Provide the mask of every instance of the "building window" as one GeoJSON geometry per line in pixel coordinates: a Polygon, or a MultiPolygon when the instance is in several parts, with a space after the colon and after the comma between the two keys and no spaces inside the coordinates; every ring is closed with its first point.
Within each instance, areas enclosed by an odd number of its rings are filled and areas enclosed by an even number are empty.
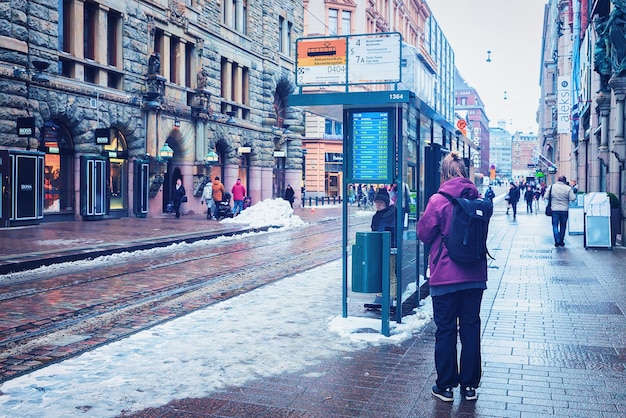
{"type": "Polygon", "coordinates": [[[338,31],[338,10],[336,9],[329,9],[328,12],[328,26],[329,34],[332,35],[337,35],[338,31]]]}
{"type": "Polygon", "coordinates": [[[329,8],[327,14],[328,12],[328,27],[329,35],[348,35],[352,33],[352,10],[343,9],[339,9],[329,8]]]}
{"type": "Polygon", "coordinates": [[[84,7],[79,6],[79,0],[59,0],[58,7],[59,18],[58,31],[58,43],[60,54],[58,62],[58,71],[62,76],[75,79],[80,76],[79,81],[107,86],[118,89],[122,89],[122,50],[123,22],[121,13],[111,9],[102,9],[98,3],[91,1],[84,2],[84,7]],[[84,60],[89,60],[90,64],[86,65],[84,60]]]}
{"type": "Polygon", "coordinates": [[[120,12],[110,11],[107,14],[107,64],[114,67],[120,67],[121,63],[121,54],[122,20],[120,12]]]}
{"type": "Polygon", "coordinates": [[[161,57],[161,62],[160,75],[165,76],[170,83],[191,87],[192,74],[194,74],[195,62],[195,45],[185,40],[175,36],[169,36],[161,29],[156,29],[154,36],[153,51],[159,53],[161,57]]]}
{"type": "Polygon", "coordinates": [[[64,0],[59,6],[60,10],[59,11],[60,14],[59,19],[58,32],[59,46],[59,50],[65,52],[71,52],[70,48],[71,48],[70,42],[71,36],[71,23],[73,18],[71,6],[72,2],[69,0],[64,0]]]}
{"type": "Polygon", "coordinates": [[[222,15],[222,23],[228,27],[243,34],[247,34],[247,20],[248,16],[247,5],[247,0],[223,0],[222,15]]]}
{"type": "Polygon", "coordinates": [[[285,19],[284,17],[280,16],[279,19],[279,50],[283,55],[290,56],[291,52],[292,26],[292,23],[285,19]]]}
{"type": "Polygon", "coordinates": [[[351,12],[349,11],[344,11],[346,10],[342,11],[341,30],[341,34],[346,35],[352,34],[351,33],[351,12]]]}
{"type": "Polygon", "coordinates": [[[221,60],[221,93],[222,101],[220,109],[222,113],[230,112],[234,112],[234,117],[242,119],[249,119],[250,115],[249,102],[249,68],[241,65],[224,57],[221,60]]]}
{"type": "Polygon", "coordinates": [[[180,51],[180,42],[179,38],[175,37],[170,38],[169,63],[169,81],[173,83],[179,83],[179,76],[178,72],[177,65],[179,61],[180,51]]]}
{"type": "Polygon", "coordinates": [[[96,39],[98,5],[94,3],[85,3],[84,9],[83,26],[83,43],[84,57],[90,59],[95,60],[96,39]]]}
{"type": "Polygon", "coordinates": [[[325,119],[324,138],[327,139],[343,139],[343,123],[335,121],[331,119],[325,119]]]}

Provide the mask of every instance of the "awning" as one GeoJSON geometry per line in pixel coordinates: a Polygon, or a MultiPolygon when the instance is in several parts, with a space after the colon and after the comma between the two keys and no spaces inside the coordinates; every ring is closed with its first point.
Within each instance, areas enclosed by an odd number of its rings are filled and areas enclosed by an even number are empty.
{"type": "Polygon", "coordinates": [[[538,154],[538,161],[547,167],[550,168],[558,169],[557,165],[553,163],[553,162],[549,160],[544,156],[542,154],[538,154]]]}

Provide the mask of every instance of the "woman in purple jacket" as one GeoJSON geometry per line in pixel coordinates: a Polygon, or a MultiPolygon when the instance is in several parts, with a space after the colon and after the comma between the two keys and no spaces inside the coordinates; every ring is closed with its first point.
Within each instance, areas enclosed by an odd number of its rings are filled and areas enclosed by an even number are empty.
{"type": "MultiPolygon", "coordinates": [[[[483,292],[486,288],[487,274],[487,260],[469,264],[461,264],[454,261],[449,257],[447,249],[444,244],[436,263],[433,263],[439,252],[442,236],[449,233],[453,207],[451,202],[443,195],[437,193],[432,195],[417,225],[418,238],[431,246],[429,257],[430,276],[429,281],[433,309],[434,321],[437,327],[435,349],[435,362],[437,374],[436,384],[432,389],[432,394],[443,401],[449,402],[453,401],[452,389],[460,384],[461,396],[468,401],[477,399],[476,389],[479,385],[481,376],[481,364],[480,341],[481,321],[479,315],[483,292]],[[457,320],[461,344],[460,368],[457,362],[457,320]]],[[[442,184],[438,190],[455,197],[475,198],[479,196],[478,190],[468,178],[468,173],[463,161],[457,152],[451,152],[441,163],[442,184]]]]}

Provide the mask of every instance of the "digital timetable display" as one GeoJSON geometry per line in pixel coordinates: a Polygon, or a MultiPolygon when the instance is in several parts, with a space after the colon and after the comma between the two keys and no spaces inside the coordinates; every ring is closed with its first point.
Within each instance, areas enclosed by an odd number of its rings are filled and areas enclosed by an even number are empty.
{"type": "Polygon", "coordinates": [[[364,182],[387,183],[392,182],[394,147],[394,124],[393,111],[387,110],[366,110],[364,111],[348,111],[348,153],[349,157],[348,178],[351,182],[364,182]]]}

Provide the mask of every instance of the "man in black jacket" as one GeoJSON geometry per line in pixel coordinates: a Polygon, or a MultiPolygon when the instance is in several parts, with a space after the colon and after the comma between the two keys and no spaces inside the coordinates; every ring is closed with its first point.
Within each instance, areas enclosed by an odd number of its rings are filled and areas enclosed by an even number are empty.
{"type": "MultiPolygon", "coordinates": [[[[512,182],[510,184],[510,189],[508,194],[509,196],[509,203],[512,207],[513,211],[513,219],[516,219],[517,207],[517,205],[520,199],[520,193],[519,188],[514,184],[516,183],[512,182]]],[[[508,215],[508,211],[507,209],[507,213],[508,215]]]]}

